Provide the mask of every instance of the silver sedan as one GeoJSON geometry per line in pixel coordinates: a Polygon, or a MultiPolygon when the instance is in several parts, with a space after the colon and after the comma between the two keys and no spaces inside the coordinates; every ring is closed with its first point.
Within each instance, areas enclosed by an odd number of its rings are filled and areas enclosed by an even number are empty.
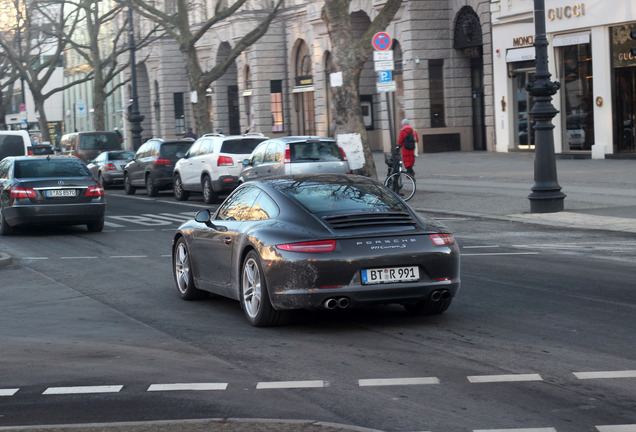
{"type": "Polygon", "coordinates": [[[114,184],[123,184],[123,168],[129,161],[133,159],[135,153],[131,151],[106,151],[101,153],[93,160],[89,161],[87,166],[91,172],[105,189],[114,184]]]}

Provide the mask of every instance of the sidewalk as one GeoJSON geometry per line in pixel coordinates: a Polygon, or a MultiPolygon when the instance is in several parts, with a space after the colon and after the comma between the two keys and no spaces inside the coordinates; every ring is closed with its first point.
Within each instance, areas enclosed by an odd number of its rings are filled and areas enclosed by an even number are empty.
{"type": "MultiPolygon", "coordinates": [[[[538,214],[530,212],[530,203],[528,196],[534,183],[534,153],[450,152],[418,155],[415,166],[417,190],[409,204],[418,211],[431,214],[447,214],[487,218],[563,227],[636,233],[636,160],[556,159],[558,182],[566,195],[563,212],[538,214]]],[[[387,170],[383,153],[375,152],[374,157],[379,179],[384,180],[387,170]]]]}

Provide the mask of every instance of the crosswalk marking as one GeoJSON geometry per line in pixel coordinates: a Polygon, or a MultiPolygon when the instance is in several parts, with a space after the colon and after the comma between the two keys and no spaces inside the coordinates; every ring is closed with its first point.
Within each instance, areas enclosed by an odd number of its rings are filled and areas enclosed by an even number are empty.
{"type": "Polygon", "coordinates": [[[289,381],[267,382],[260,382],[257,384],[256,389],[286,389],[309,388],[316,388],[327,387],[327,382],[320,380],[310,380],[306,381],[289,381]]]}
{"type": "Polygon", "coordinates": [[[596,426],[596,429],[600,432],[636,432],[636,424],[633,424],[629,425],[612,425],[600,426],[596,426]]]}
{"type": "Polygon", "coordinates": [[[636,370],[627,370],[623,371],[609,371],[587,372],[575,372],[573,373],[577,378],[582,380],[587,379],[600,379],[623,378],[636,378],[636,370]]]}
{"type": "Polygon", "coordinates": [[[12,396],[16,394],[19,389],[20,388],[9,388],[5,389],[0,389],[0,397],[3,396],[12,396]]]}

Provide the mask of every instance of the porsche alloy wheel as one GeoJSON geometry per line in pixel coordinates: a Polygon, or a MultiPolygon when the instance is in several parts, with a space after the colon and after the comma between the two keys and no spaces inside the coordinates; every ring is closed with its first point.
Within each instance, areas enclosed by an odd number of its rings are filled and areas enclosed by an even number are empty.
{"type": "Polygon", "coordinates": [[[278,323],[281,316],[281,312],[275,310],[271,304],[268,293],[259,258],[256,252],[250,251],[246,257],[243,266],[241,282],[241,305],[247,318],[251,325],[258,327],[270,326],[278,323]]]}

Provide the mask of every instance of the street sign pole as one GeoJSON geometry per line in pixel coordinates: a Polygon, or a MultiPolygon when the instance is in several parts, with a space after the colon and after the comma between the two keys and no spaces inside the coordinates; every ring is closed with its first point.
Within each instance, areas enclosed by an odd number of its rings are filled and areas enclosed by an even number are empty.
{"type": "Polygon", "coordinates": [[[379,73],[378,78],[377,91],[385,93],[386,107],[388,116],[391,152],[392,152],[395,145],[395,134],[393,128],[393,122],[390,101],[389,92],[395,91],[395,83],[392,79],[392,71],[394,67],[392,45],[392,38],[387,32],[380,32],[375,34],[372,40],[372,45],[374,49],[374,70],[379,73]]]}

